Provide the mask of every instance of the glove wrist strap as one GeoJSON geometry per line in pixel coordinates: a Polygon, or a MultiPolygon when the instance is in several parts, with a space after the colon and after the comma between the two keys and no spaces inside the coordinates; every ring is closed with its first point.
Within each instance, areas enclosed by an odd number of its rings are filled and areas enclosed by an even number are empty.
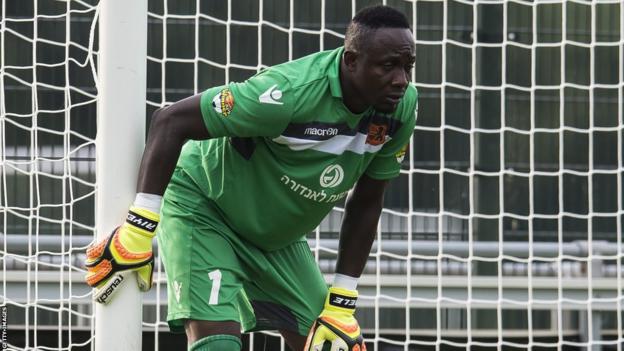
{"type": "Polygon", "coordinates": [[[355,310],[358,295],[357,291],[353,290],[349,290],[341,288],[335,287],[331,287],[326,300],[325,307],[327,310],[353,314],[355,310]]]}
{"type": "Polygon", "coordinates": [[[155,232],[159,222],[159,215],[155,213],[148,210],[137,207],[131,207],[127,215],[126,221],[125,225],[127,225],[131,228],[134,233],[139,234],[146,237],[151,239],[155,236],[155,232]]]}

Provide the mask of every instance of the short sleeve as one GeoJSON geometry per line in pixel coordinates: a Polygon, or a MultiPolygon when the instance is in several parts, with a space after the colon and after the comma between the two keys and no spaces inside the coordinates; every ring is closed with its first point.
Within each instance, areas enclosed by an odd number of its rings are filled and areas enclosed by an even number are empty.
{"type": "Polygon", "coordinates": [[[417,97],[417,93],[414,88],[413,100],[408,96],[405,97],[409,99],[406,104],[401,114],[404,122],[399,130],[391,140],[383,146],[383,147],[375,156],[367,168],[365,174],[374,179],[383,180],[394,178],[398,176],[400,172],[402,162],[409,144],[409,141],[413,133],[417,115],[418,106],[417,97]]]}
{"type": "Polygon", "coordinates": [[[259,73],[242,83],[231,83],[227,85],[209,89],[203,92],[201,98],[201,110],[203,119],[207,129],[212,137],[233,136],[231,137],[277,136],[285,129],[291,119],[293,107],[293,95],[288,80],[278,73],[269,69],[259,73]]]}

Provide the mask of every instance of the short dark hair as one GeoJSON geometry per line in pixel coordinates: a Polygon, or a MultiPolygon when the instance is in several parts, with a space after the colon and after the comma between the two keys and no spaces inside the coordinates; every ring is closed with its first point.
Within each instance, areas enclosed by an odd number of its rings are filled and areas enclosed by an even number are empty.
{"type": "Polygon", "coordinates": [[[362,9],[355,15],[348,25],[345,37],[345,48],[352,51],[359,52],[364,48],[364,40],[374,31],[380,28],[401,28],[410,29],[409,23],[405,15],[401,12],[389,6],[378,5],[362,9]]]}

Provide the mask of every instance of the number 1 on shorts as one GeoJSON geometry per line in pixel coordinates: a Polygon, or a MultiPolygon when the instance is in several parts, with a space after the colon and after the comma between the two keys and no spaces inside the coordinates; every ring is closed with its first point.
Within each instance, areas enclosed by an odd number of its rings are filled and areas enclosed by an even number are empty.
{"type": "Polygon", "coordinates": [[[209,301],[209,305],[214,305],[218,304],[218,297],[220,286],[222,276],[220,270],[219,271],[218,269],[213,271],[208,274],[210,279],[212,282],[212,286],[209,301]]]}

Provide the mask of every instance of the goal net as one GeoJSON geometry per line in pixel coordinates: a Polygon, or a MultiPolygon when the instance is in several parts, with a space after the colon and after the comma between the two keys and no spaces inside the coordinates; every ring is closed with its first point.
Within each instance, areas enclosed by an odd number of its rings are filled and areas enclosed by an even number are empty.
{"type": "MultiPolygon", "coordinates": [[[[404,12],[413,28],[417,59],[412,79],[420,94],[417,126],[399,177],[388,188],[376,242],[360,282],[357,317],[363,329],[369,350],[571,349],[622,350],[624,345],[622,265],[622,114],[624,74],[624,12],[620,1],[386,1],[382,2],[404,12]]],[[[107,169],[96,173],[96,149],[108,146],[94,142],[98,129],[96,106],[102,97],[97,63],[102,54],[98,39],[105,29],[98,23],[102,3],[95,0],[0,0],[0,247],[2,271],[0,302],[9,329],[4,340],[10,349],[88,350],[94,348],[96,313],[83,278],[84,247],[96,236],[95,193],[102,182],[116,174],[107,169]]],[[[188,0],[148,0],[147,26],[146,123],[154,110],[213,86],[246,79],[262,68],[340,46],[348,20],[360,9],[383,1],[267,0],[206,1],[188,0]]],[[[159,264],[154,288],[143,296],[143,349],[174,349],[184,347],[184,339],[169,334],[166,322],[166,272],[159,264]]],[[[329,282],[334,271],[342,209],[339,205],[307,239],[329,282]]],[[[275,333],[257,333],[244,338],[245,350],[287,349],[275,333]]]]}

